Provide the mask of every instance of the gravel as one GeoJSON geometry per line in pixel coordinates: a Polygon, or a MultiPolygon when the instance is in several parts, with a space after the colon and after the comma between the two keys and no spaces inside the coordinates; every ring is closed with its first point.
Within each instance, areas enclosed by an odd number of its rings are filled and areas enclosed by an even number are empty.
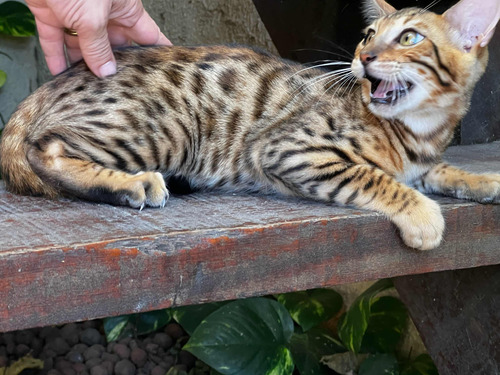
{"type": "Polygon", "coordinates": [[[102,322],[98,320],[79,323],[72,323],[57,327],[46,327],[0,334],[0,367],[8,366],[21,357],[29,354],[44,361],[44,370],[29,372],[36,375],[165,375],[171,368],[188,372],[193,369],[196,375],[209,375],[209,368],[188,352],[181,349],[187,341],[188,337],[179,324],[171,323],[162,329],[148,335],[130,338],[125,338],[115,342],[107,343],[104,336],[101,332],[102,322]]]}

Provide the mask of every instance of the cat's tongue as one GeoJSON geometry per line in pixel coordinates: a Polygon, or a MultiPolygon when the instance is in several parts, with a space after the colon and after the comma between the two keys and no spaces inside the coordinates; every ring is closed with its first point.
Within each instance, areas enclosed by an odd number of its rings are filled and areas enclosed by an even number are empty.
{"type": "Polygon", "coordinates": [[[385,81],[381,81],[375,91],[372,93],[372,97],[377,98],[383,99],[387,97],[389,92],[392,95],[393,92],[399,88],[400,87],[390,82],[385,81]]]}

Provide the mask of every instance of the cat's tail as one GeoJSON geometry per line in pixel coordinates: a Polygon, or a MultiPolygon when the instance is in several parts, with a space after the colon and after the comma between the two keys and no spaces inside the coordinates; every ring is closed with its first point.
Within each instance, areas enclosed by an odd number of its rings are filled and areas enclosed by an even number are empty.
{"type": "Polygon", "coordinates": [[[42,181],[38,175],[34,172],[27,158],[27,152],[30,147],[34,147],[29,144],[28,137],[29,130],[34,127],[39,112],[33,108],[37,106],[31,106],[32,111],[25,108],[30,105],[29,99],[22,103],[6,125],[2,133],[0,147],[0,168],[1,176],[5,183],[7,190],[13,193],[24,195],[42,195],[52,197],[59,195],[55,189],[42,181]]]}

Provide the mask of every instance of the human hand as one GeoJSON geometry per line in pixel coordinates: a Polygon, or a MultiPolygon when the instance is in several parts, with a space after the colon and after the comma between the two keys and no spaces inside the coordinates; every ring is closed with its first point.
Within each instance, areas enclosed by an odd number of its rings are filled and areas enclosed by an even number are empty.
{"type": "Polygon", "coordinates": [[[25,0],[28,6],[34,15],[41,44],[49,70],[55,75],[63,71],[67,68],[64,50],[65,45],[70,62],[75,62],[83,58],[93,73],[101,78],[116,73],[116,62],[112,52],[111,46],[124,46],[129,45],[133,42],[143,45],[171,45],[170,41],[163,35],[153,20],[144,9],[140,0],[25,0]],[[65,28],[77,31],[77,36],[66,34],[65,28]]]}

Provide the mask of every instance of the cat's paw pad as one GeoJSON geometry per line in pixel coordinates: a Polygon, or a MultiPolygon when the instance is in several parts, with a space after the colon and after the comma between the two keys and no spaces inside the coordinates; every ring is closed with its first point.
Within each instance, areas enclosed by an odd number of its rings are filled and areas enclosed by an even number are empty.
{"type": "Polygon", "coordinates": [[[439,205],[430,199],[426,198],[413,208],[404,213],[397,215],[393,218],[393,222],[397,225],[400,230],[401,237],[407,246],[420,250],[429,250],[438,246],[442,240],[445,224],[439,205]]]}
{"type": "Polygon", "coordinates": [[[168,199],[169,195],[162,175],[157,172],[146,172],[135,175],[133,179],[127,185],[125,189],[126,191],[125,198],[126,204],[134,208],[138,208],[142,210],[145,206],[154,207],[164,207],[168,199]]]}

